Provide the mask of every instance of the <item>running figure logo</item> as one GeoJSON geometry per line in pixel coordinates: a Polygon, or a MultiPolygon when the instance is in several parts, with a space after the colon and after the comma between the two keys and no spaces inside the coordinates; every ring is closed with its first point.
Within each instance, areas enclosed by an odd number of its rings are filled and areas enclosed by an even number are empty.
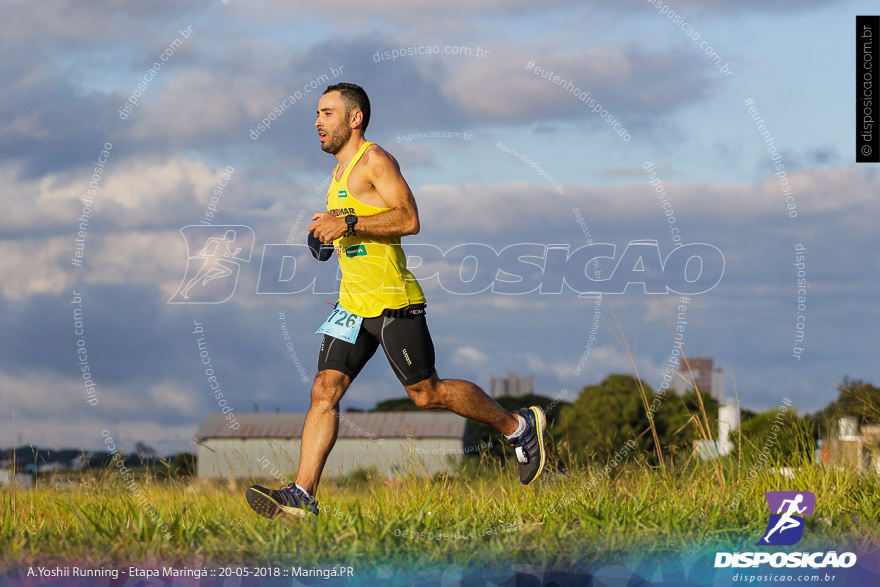
{"type": "Polygon", "coordinates": [[[798,492],[780,491],[764,493],[771,511],[766,532],[757,544],[783,546],[794,545],[802,538],[805,522],[805,518],[813,515],[815,507],[815,495],[807,491],[798,492]]]}
{"type": "Polygon", "coordinates": [[[179,229],[187,245],[188,259],[185,275],[176,293],[168,300],[168,304],[203,303],[222,303],[231,298],[235,291],[242,263],[250,262],[255,237],[252,228],[242,225],[225,225],[221,226],[201,225],[190,225],[179,229]]]}

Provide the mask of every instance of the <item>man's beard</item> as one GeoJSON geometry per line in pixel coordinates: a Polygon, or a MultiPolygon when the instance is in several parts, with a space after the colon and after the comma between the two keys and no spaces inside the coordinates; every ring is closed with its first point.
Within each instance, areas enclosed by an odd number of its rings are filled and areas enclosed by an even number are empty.
{"type": "Polygon", "coordinates": [[[348,141],[352,134],[351,128],[341,125],[338,129],[332,132],[327,131],[327,140],[321,144],[322,150],[333,155],[337,154],[348,141]]]}

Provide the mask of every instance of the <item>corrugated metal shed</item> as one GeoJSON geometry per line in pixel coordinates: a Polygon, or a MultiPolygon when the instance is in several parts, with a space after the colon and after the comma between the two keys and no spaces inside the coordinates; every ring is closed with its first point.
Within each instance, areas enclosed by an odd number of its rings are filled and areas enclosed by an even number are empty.
{"type": "MultiPolygon", "coordinates": [[[[368,413],[346,412],[338,414],[339,426],[338,440],[328,457],[324,470],[325,476],[343,476],[358,469],[373,469],[381,476],[390,477],[411,476],[428,477],[442,471],[451,471],[455,461],[464,456],[463,443],[466,419],[450,412],[437,411],[368,413]]],[[[199,445],[197,467],[199,478],[222,478],[226,477],[252,479],[271,478],[282,484],[293,479],[300,456],[302,431],[306,413],[264,414],[236,414],[234,421],[221,414],[208,414],[196,433],[196,441],[199,445]]]]}
{"type": "MultiPolygon", "coordinates": [[[[372,413],[342,412],[338,415],[339,423],[339,438],[452,438],[461,439],[464,435],[466,420],[458,415],[445,410],[416,412],[390,412],[372,413]]],[[[301,438],[306,413],[236,414],[235,419],[241,425],[236,429],[231,428],[225,414],[216,413],[207,415],[196,433],[196,441],[213,438],[301,438]]]]}

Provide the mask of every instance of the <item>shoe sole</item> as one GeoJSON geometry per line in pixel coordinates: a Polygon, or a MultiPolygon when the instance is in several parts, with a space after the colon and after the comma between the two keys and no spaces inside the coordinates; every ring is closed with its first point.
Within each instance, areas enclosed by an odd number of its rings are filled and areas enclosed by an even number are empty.
{"type": "Polygon", "coordinates": [[[286,507],[278,502],[269,495],[252,487],[246,491],[246,499],[250,507],[258,514],[269,519],[274,519],[280,513],[284,513],[300,517],[304,517],[307,513],[304,509],[286,507]]]}
{"type": "Polygon", "coordinates": [[[543,437],[546,426],[546,416],[542,409],[533,406],[528,409],[534,413],[538,429],[538,441],[540,457],[540,461],[538,469],[534,477],[527,483],[524,485],[529,485],[539,478],[545,465],[545,454],[544,439],[543,437]]]}

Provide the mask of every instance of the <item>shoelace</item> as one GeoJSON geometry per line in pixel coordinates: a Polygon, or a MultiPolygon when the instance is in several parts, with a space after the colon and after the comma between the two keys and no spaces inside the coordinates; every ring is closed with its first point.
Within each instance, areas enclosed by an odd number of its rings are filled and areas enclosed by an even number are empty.
{"type": "Polygon", "coordinates": [[[311,496],[307,496],[296,486],[294,481],[281,489],[288,490],[292,492],[299,498],[302,503],[307,504],[314,504],[316,507],[318,504],[317,500],[311,496]]]}

